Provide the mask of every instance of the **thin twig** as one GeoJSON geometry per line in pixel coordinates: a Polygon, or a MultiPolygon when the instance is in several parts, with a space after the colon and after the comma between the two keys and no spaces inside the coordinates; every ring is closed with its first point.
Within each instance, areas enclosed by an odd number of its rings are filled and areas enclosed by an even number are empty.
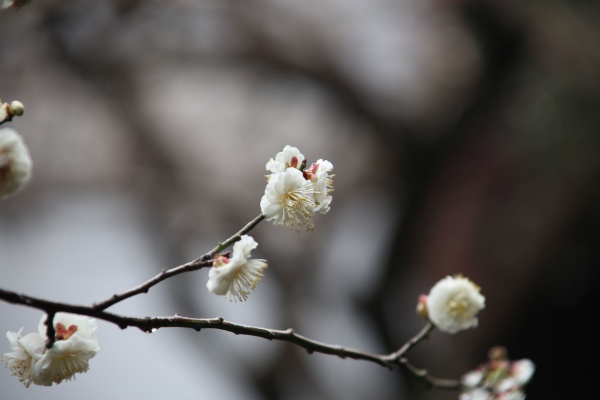
{"type": "Polygon", "coordinates": [[[217,253],[221,252],[235,242],[240,240],[241,236],[247,233],[262,221],[266,217],[261,214],[247,224],[239,231],[223,242],[220,243],[208,253],[194,260],[182,265],[163,271],[149,280],[135,287],[120,294],[115,294],[110,298],[104,301],[96,303],[93,307],[99,310],[104,310],[113,305],[133,296],[143,293],[147,293],[149,289],[164,280],[181,273],[193,271],[212,265],[212,260],[217,253]]]}
{"type": "Polygon", "coordinates": [[[430,375],[426,369],[421,369],[417,368],[410,363],[406,358],[400,358],[398,362],[420,382],[426,387],[430,389],[434,388],[441,389],[460,390],[462,386],[460,382],[456,380],[447,379],[435,378],[430,375]]]}
{"type": "Polygon", "coordinates": [[[188,263],[163,271],[149,280],[123,293],[113,295],[110,299],[94,304],[92,307],[99,310],[104,310],[113,305],[128,298],[135,296],[135,295],[148,292],[150,288],[162,281],[171,277],[182,273],[197,270],[212,265],[212,260],[205,256],[203,256],[188,263]]]}
{"type": "Polygon", "coordinates": [[[434,324],[428,321],[428,324],[416,335],[404,344],[400,349],[393,353],[388,356],[390,360],[397,361],[413,347],[417,344],[423,340],[428,337],[429,333],[433,330],[434,324]]]}

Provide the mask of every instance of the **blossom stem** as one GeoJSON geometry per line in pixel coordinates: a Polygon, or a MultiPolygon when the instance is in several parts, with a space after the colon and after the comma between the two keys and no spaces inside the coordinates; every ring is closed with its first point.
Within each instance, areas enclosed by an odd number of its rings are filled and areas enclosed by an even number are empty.
{"type": "Polygon", "coordinates": [[[421,369],[417,368],[410,363],[406,358],[401,358],[399,361],[403,367],[415,377],[419,381],[426,387],[429,389],[435,388],[442,389],[458,390],[462,387],[460,381],[449,379],[435,378],[430,375],[426,369],[421,369]]]}
{"type": "Polygon", "coordinates": [[[402,347],[395,352],[391,353],[388,357],[390,362],[398,362],[401,358],[404,355],[412,348],[422,341],[426,339],[435,326],[432,322],[428,322],[426,326],[416,335],[405,343],[402,347]]]}
{"type": "Polygon", "coordinates": [[[220,243],[209,252],[194,260],[176,267],[163,271],[147,281],[129,290],[119,294],[115,294],[110,298],[104,301],[97,303],[93,306],[95,309],[104,310],[113,305],[133,296],[143,293],[147,293],[149,289],[162,281],[179,274],[186,272],[194,271],[204,267],[208,267],[212,265],[212,260],[217,253],[219,253],[240,239],[242,235],[246,234],[266,217],[260,214],[246,225],[238,232],[223,242],[220,243]]]}

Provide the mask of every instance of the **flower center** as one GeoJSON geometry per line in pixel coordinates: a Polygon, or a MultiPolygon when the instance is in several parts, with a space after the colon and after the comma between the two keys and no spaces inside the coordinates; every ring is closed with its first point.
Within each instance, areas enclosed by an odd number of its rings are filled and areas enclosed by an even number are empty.
{"type": "Polygon", "coordinates": [[[463,317],[468,318],[470,315],[470,305],[468,300],[461,295],[459,295],[449,300],[446,305],[447,310],[450,315],[456,318],[463,317]]]}
{"type": "Polygon", "coordinates": [[[296,168],[298,167],[298,158],[294,156],[295,157],[292,157],[290,165],[291,167],[296,168]]]}
{"type": "Polygon", "coordinates": [[[213,261],[213,267],[217,268],[220,267],[221,267],[229,263],[230,259],[226,257],[221,255],[222,254],[217,254],[213,261]]]}
{"type": "Polygon", "coordinates": [[[314,206],[314,201],[308,191],[294,190],[285,193],[281,201],[284,211],[286,219],[288,219],[290,223],[296,222],[298,225],[303,226],[310,230],[313,228],[311,220],[314,206]]]}
{"type": "Polygon", "coordinates": [[[56,340],[65,340],[69,339],[72,335],[76,333],[78,329],[76,325],[70,325],[67,329],[64,324],[60,323],[56,323],[55,330],[56,334],[55,336],[56,340]]]}
{"type": "Polygon", "coordinates": [[[456,300],[452,300],[448,303],[448,307],[452,314],[457,315],[463,314],[467,308],[467,304],[463,301],[456,300]]]}

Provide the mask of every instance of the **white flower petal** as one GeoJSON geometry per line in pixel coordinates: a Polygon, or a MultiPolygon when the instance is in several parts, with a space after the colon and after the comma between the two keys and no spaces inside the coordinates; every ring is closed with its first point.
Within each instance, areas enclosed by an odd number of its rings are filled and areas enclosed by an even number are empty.
{"type": "Polygon", "coordinates": [[[12,375],[17,376],[19,380],[27,387],[34,383],[33,370],[33,366],[41,357],[44,350],[45,342],[45,338],[36,333],[30,333],[22,337],[21,335],[23,328],[17,332],[7,332],[7,337],[11,346],[12,352],[4,354],[3,359],[7,367],[11,369],[12,375]]]}
{"type": "MultiPolygon", "coordinates": [[[[58,384],[65,380],[74,379],[74,374],[86,372],[89,367],[89,360],[95,356],[100,350],[96,336],[97,324],[95,320],[85,316],[60,312],[54,316],[53,323],[57,336],[52,348],[48,349],[35,364],[33,369],[34,383],[40,385],[49,386],[54,383],[58,384]]],[[[46,333],[45,315],[40,321],[38,331],[46,333]]]]}
{"type": "Polygon", "coordinates": [[[243,235],[240,240],[233,244],[233,257],[238,257],[244,260],[244,262],[249,258],[252,250],[256,248],[258,244],[252,237],[247,235],[243,235]]]}
{"type": "Polygon", "coordinates": [[[463,375],[461,379],[461,383],[465,386],[472,388],[476,387],[480,384],[484,377],[484,375],[482,371],[478,370],[473,370],[463,375]]]}
{"type": "MultiPolygon", "coordinates": [[[[75,325],[79,334],[86,338],[96,340],[97,323],[96,320],[86,316],[62,312],[57,312],[54,317],[53,322],[55,326],[59,323],[63,324],[67,328],[72,325],[75,325]]],[[[42,335],[46,336],[46,316],[42,316],[38,325],[38,332],[42,335]]]]}
{"type": "Polygon", "coordinates": [[[0,198],[6,197],[15,193],[23,187],[31,178],[32,161],[28,150],[21,136],[14,129],[8,128],[0,129],[0,198]]]}
{"type": "Polygon", "coordinates": [[[276,155],[275,159],[270,159],[266,165],[266,169],[273,173],[277,173],[284,172],[288,168],[300,168],[301,164],[305,161],[304,155],[295,147],[289,146],[291,145],[286,145],[283,150],[276,155]]]}
{"type": "Polygon", "coordinates": [[[315,207],[314,199],[313,195],[314,191],[312,183],[304,178],[302,172],[294,168],[288,168],[283,172],[272,174],[265,189],[265,194],[261,199],[261,211],[268,221],[273,221],[277,225],[284,225],[290,229],[296,225],[303,226],[308,230],[313,229],[312,218],[315,207]]]}
{"type": "Polygon", "coordinates": [[[511,374],[516,381],[518,385],[522,387],[526,385],[529,381],[533,375],[535,371],[535,364],[531,360],[527,359],[523,359],[512,362],[511,367],[511,374]]]}
{"type": "Polygon", "coordinates": [[[245,301],[251,292],[262,278],[264,271],[267,267],[267,264],[265,260],[254,259],[247,261],[239,271],[226,294],[227,299],[230,301],[245,301]]]}
{"type": "Polygon", "coordinates": [[[313,183],[315,206],[314,212],[319,212],[323,214],[327,213],[329,211],[332,198],[330,194],[333,190],[333,176],[331,172],[333,169],[333,164],[326,160],[320,159],[305,170],[305,176],[313,183]]]}

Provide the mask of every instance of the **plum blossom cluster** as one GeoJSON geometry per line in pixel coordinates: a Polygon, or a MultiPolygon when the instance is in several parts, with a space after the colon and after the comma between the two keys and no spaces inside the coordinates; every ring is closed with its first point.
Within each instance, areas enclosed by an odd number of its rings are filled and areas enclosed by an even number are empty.
{"type": "MultiPolygon", "coordinates": [[[[478,323],[477,315],[485,306],[485,298],[480,292],[480,287],[467,278],[461,275],[446,277],[437,282],[430,290],[429,295],[420,295],[417,307],[417,313],[428,319],[437,329],[450,334],[476,327],[478,323]]],[[[489,361],[480,365],[474,370],[462,376],[461,382],[463,389],[460,394],[459,400],[525,400],[524,388],[531,378],[535,370],[535,366],[531,360],[525,359],[514,361],[510,361],[507,356],[507,352],[504,347],[498,346],[491,349],[489,353],[489,361]]]]}
{"type": "MultiPolygon", "coordinates": [[[[276,225],[298,230],[302,227],[313,230],[313,215],[318,212],[324,214],[329,211],[333,193],[333,164],[320,158],[308,167],[305,156],[296,148],[288,145],[265,165],[268,171],[266,188],[260,202],[261,214],[237,233],[188,266],[208,266],[212,262],[206,285],[210,293],[222,296],[233,302],[245,301],[261,280],[268,265],[265,259],[251,259],[251,253],[259,244],[247,233],[262,220],[272,221],[276,225]],[[220,253],[232,244],[232,251],[220,253]]],[[[49,386],[74,379],[77,374],[88,371],[90,360],[99,352],[96,321],[89,317],[61,312],[56,314],[50,313],[52,321],[43,316],[38,324],[38,332],[22,335],[23,327],[17,332],[6,333],[12,351],[3,355],[2,359],[15,376],[27,387],[34,385],[49,386]]],[[[419,297],[417,312],[429,321],[425,329],[411,341],[413,345],[424,340],[433,327],[450,334],[476,327],[478,323],[478,313],[485,308],[485,299],[479,286],[462,275],[447,276],[436,283],[427,294],[419,297]]],[[[453,387],[461,390],[458,400],[525,400],[524,387],[530,381],[536,366],[528,359],[509,361],[505,348],[499,346],[490,349],[489,360],[463,376],[460,382],[456,381],[453,387]]],[[[32,165],[28,150],[19,134],[13,128],[0,129],[0,199],[16,192],[30,180],[32,165]]],[[[314,341],[288,332],[275,332],[261,328],[236,326],[240,333],[289,341],[304,347],[310,352],[317,351],[360,359],[375,360],[383,365],[400,364],[403,352],[411,348],[406,346],[384,357],[320,343],[316,349],[314,341]],[[257,331],[269,333],[258,335],[257,331]]],[[[0,123],[22,113],[22,105],[16,101],[7,106],[0,101],[0,123]]],[[[162,280],[153,278],[135,289],[113,297],[119,301],[143,292],[162,280]]],[[[158,277],[194,270],[185,265],[164,272],[158,277]]],[[[431,383],[435,383],[435,378],[429,377],[431,383]]],[[[3,6],[12,2],[4,0],[3,6]]]]}
{"type": "Polygon", "coordinates": [[[476,327],[478,324],[477,314],[485,307],[485,298],[480,292],[480,288],[469,279],[461,275],[447,276],[435,284],[431,289],[428,295],[421,295],[417,307],[417,312],[429,320],[440,330],[447,333],[453,334],[463,330],[476,327]]]}
{"type": "MultiPolygon", "coordinates": [[[[332,163],[321,158],[307,168],[306,157],[296,148],[286,144],[284,149],[266,163],[266,168],[269,172],[265,193],[260,202],[262,216],[268,221],[274,221],[274,225],[281,225],[291,228],[303,225],[308,231],[314,228],[312,220],[314,212],[327,213],[331,205],[333,186],[332,163]]],[[[248,235],[242,235],[234,245],[231,257],[218,253],[214,259],[207,284],[208,290],[213,294],[226,296],[229,301],[245,301],[261,279],[267,266],[266,260],[259,259],[251,260],[250,253],[257,245],[256,241],[248,235]]]]}
{"type": "Polygon", "coordinates": [[[260,259],[249,259],[251,251],[258,246],[257,242],[251,237],[247,235],[242,235],[239,241],[234,244],[232,254],[230,258],[224,255],[219,254],[214,258],[213,265],[209,272],[209,279],[207,283],[207,287],[210,292],[217,295],[225,295],[229,301],[245,301],[261,279],[267,266],[266,260],[260,259]]]}
{"type": "Polygon", "coordinates": [[[7,366],[27,388],[32,384],[44,386],[49,386],[74,379],[76,373],[82,373],[88,370],[89,360],[99,352],[98,342],[96,336],[97,325],[95,320],[88,317],[66,313],[58,313],[54,315],[53,324],[55,334],[53,346],[47,349],[45,337],[46,331],[46,316],[41,317],[37,332],[22,335],[23,327],[17,332],[8,332],[7,335],[12,351],[4,354],[2,358],[7,366]]]}
{"type": "Polygon", "coordinates": [[[480,365],[474,370],[469,372],[462,377],[461,382],[464,388],[460,395],[459,400],[523,400],[527,397],[524,392],[524,388],[530,381],[535,371],[535,365],[530,359],[523,359],[512,361],[507,358],[507,350],[501,346],[496,346],[489,351],[489,361],[480,365]]]}
{"type": "Polygon", "coordinates": [[[16,130],[9,128],[0,129],[0,199],[12,195],[21,189],[31,179],[32,161],[28,149],[23,140],[16,130]]]}
{"type": "Polygon", "coordinates": [[[274,224],[297,229],[301,225],[308,231],[314,228],[312,219],[314,213],[318,212],[325,215],[329,210],[332,199],[333,185],[332,163],[326,160],[320,159],[308,167],[306,157],[295,147],[286,145],[282,152],[277,153],[275,159],[270,159],[266,165],[266,169],[271,172],[267,177],[267,183],[265,193],[260,202],[261,210],[267,221],[273,221],[274,224]]]}

